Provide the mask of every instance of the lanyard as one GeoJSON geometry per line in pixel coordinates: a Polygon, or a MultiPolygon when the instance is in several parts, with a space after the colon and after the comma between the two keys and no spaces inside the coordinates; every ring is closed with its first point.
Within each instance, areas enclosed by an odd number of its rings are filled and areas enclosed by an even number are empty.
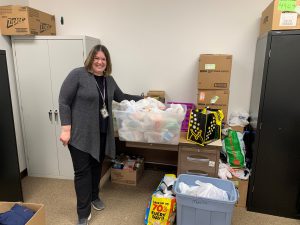
{"type": "Polygon", "coordinates": [[[101,95],[103,102],[103,106],[105,106],[105,77],[103,80],[103,87],[104,85],[103,90],[103,95],[102,93],[99,86],[98,85],[97,79],[96,81],[95,79],[97,87],[101,95]]]}

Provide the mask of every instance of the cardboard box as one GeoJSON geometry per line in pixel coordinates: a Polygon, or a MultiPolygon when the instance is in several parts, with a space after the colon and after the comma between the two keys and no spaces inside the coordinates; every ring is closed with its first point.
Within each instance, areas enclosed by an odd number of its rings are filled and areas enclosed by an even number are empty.
{"type": "Polygon", "coordinates": [[[200,57],[199,62],[199,66],[200,72],[210,72],[208,71],[215,72],[227,72],[231,73],[232,61],[232,55],[222,54],[201,54],[200,57]]]}
{"type": "Polygon", "coordinates": [[[119,169],[111,168],[111,180],[113,183],[124,184],[129,185],[136,186],[143,173],[144,169],[144,163],[142,163],[140,167],[136,170],[119,169]]]}
{"type": "Polygon", "coordinates": [[[212,109],[221,109],[223,111],[224,117],[223,121],[226,122],[227,120],[228,109],[228,105],[221,106],[211,105],[212,104],[208,105],[204,106],[205,105],[198,104],[198,107],[196,108],[202,109],[206,107],[208,107],[212,109]]]}
{"type": "Polygon", "coordinates": [[[230,127],[232,130],[243,133],[244,131],[244,127],[240,126],[230,126],[228,125],[230,124],[225,124],[224,128],[229,128],[230,127]]]}
{"type": "Polygon", "coordinates": [[[26,6],[26,7],[15,5],[11,5],[7,6],[0,6],[0,26],[2,35],[56,35],[55,17],[54,16],[32,8],[26,6]]]}
{"type": "Polygon", "coordinates": [[[274,0],[274,1],[269,4],[269,5],[262,13],[260,25],[260,35],[262,35],[271,30],[287,30],[300,29],[300,16],[296,11],[296,7],[300,5],[300,0],[296,0],[292,1],[288,0],[274,0]]]}
{"type": "Polygon", "coordinates": [[[45,208],[43,204],[28,203],[10,202],[0,202],[0,213],[2,213],[10,210],[13,206],[13,205],[17,203],[34,211],[35,213],[31,219],[25,224],[28,225],[46,225],[45,210],[45,208]]]}
{"type": "Polygon", "coordinates": [[[239,197],[237,203],[236,202],[236,207],[239,207],[246,208],[247,197],[248,189],[248,185],[249,181],[247,180],[243,180],[233,177],[234,178],[230,179],[234,183],[236,188],[237,188],[239,193],[239,197]]]}
{"type": "Polygon", "coordinates": [[[229,89],[231,73],[232,61],[232,55],[218,54],[202,54],[200,55],[199,66],[198,85],[198,89],[229,89]]]}
{"type": "Polygon", "coordinates": [[[152,90],[148,91],[146,98],[147,97],[149,97],[157,99],[157,100],[163,102],[161,103],[165,103],[165,91],[152,90]]]}
{"type": "Polygon", "coordinates": [[[208,72],[200,72],[198,76],[198,89],[229,89],[230,85],[230,81],[231,73],[227,72],[215,72],[212,71],[208,72]]]}
{"type": "Polygon", "coordinates": [[[213,105],[226,106],[228,105],[229,97],[229,90],[198,90],[198,105],[213,105]]]}
{"type": "Polygon", "coordinates": [[[151,90],[149,92],[148,90],[147,96],[152,97],[158,97],[165,98],[165,91],[151,90]]]}

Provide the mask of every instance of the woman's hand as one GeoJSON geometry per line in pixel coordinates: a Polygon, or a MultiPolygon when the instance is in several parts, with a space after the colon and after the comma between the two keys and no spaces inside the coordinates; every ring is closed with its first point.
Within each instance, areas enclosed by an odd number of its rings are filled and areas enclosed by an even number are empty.
{"type": "Polygon", "coordinates": [[[68,145],[70,139],[71,131],[71,125],[65,125],[67,126],[62,126],[61,134],[60,136],[60,140],[63,144],[64,146],[68,145]]]}

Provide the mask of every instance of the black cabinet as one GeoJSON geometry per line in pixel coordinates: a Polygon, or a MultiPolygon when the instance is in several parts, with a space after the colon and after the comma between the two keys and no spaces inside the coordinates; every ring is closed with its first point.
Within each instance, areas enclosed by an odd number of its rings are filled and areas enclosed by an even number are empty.
{"type": "Polygon", "coordinates": [[[258,39],[256,53],[250,108],[250,123],[254,130],[255,134],[255,140],[253,144],[253,170],[250,179],[250,184],[248,195],[248,210],[292,218],[300,218],[300,141],[299,131],[300,127],[300,31],[271,31],[265,36],[258,39]]]}
{"type": "Polygon", "coordinates": [[[20,177],[20,173],[18,159],[17,146],[16,141],[14,124],[12,107],[8,74],[7,68],[7,64],[5,51],[0,50],[0,201],[23,201],[22,191],[20,177]]]}

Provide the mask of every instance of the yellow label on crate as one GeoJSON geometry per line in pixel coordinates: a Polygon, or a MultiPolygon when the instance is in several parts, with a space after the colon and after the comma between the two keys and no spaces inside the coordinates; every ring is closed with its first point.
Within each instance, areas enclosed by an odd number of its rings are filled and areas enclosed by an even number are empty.
{"type": "Polygon", "coordinates": [[[175,212],[175,198],[161,198],[152,196],[152,200],[151,202],[149,215],[148,220],[148,225],[152,225],[156,224],[163,225],[168,225],[172,223],[170,220],[172,216],[173,212],[175,212]]]}

